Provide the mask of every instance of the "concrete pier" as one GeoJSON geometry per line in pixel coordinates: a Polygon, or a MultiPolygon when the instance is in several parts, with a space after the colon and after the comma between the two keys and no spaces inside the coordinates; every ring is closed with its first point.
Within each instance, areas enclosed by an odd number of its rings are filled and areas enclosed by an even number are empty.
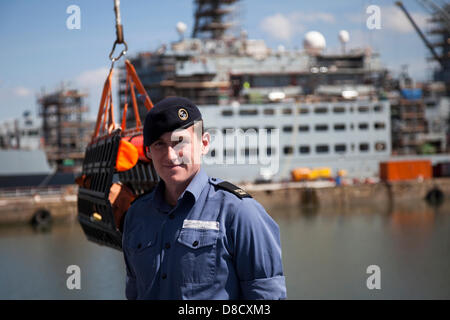
{"type": "MultiPolygon", "coordinates": [[[[366,184],[345,185],[337,186],[332,181],[304,182],[296,182],[273,184],[265,184],[245,185],[241,186],[266,208],[287,207],[286,206],[304,208],[308,210],[314,210],[318,208],[330,208],[334,211],[344,212],[349,208],[361,207],[362,213],[364,208],[370,208],[372,212],[387,212],[398,206],[406,206],[410,203],[418,201],[426,205],[425,199],[428,193],[435,188],[441,191],[444,199],[450,199],[450,178],[430,179],[387,183],[381,182],[366,184]]],[[[52,220],[75,220],[77,215],[77,196],[73,189],[70,193],[65,192],[57,195],[41,195],[14,197],[0,197],[0,224],[21,223],[30,223],[38,211],[47,211],[51,216],[52,220]]]]}

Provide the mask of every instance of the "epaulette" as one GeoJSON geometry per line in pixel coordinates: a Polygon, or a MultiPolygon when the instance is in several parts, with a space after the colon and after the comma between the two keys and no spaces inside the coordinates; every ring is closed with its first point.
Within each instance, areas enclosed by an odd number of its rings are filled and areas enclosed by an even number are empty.
{"type": "Polygon", "coordinates": [[[246,191],[231,183],[226,181],[224,181],[217,184],[215,185],[221,189],[228,191],[232,193],[241,199],[244,198],[252,198],[252,196],[246,192],[246,191]]]}

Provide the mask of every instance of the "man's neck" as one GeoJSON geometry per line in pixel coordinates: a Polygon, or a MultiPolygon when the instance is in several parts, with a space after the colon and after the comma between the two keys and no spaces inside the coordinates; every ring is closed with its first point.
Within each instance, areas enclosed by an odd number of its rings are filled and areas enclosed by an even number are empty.
{"type": "Polygon", "coordinates": [[[198,172],[197,170],[189,179],[178,184],[171,184],[165,183],[165,190],[164,194],[165,200],[169,205],[173,207],[177,204],[178,199],[188,186],[198,172]]]}

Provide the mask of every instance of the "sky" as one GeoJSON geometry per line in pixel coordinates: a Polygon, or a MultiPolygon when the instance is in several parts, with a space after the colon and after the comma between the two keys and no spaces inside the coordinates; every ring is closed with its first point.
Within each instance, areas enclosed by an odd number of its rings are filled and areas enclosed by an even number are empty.
{"type": "MultiPolygon", "coordinates": [[[[89,94],[86,103],[90,107],[89,117],[94,118],[97,112],[102,88],[110,66],[109,54],[116,36],[113,0],[0,0],[0,123],[22,116],[24,110],[29,110],[36,117],[38,113],[37,97],[44,92],[49,93],[64,86],[71,89],[78,89],[89,94]],[[72,13],[66,11],[71,4],[80,7],[80,29],[68,29],[67,23],[72,13]]],[[[431,55],[399,8],[394,5],[394,1],[384,0],[281,0],[277,1],[257,0],[242,0],[236,4],[235,18],[239,24],[235,30],[246,29],[249,39],[262,39],[274,50],[281,44],[287,49],[301,49],[305,33],[314,30],[323,33],[327,44],[326,52],[335,52],[339,50],[338,32],[344,29],[350,32],[350,40],[346,48],[369,47],[380,54],[382,63],[396,76],[401,70],[401,65],[408,65],[409,74],[417,81],[431,80],[434,63],[426,60],[431,55]],[[380,9],[380,29],[367,28],[367,20],[373,15],[365,10],[373,4],[380,9]]],[[[151,51],[163,45],[180,39],[175,27],[180,20],[187,25],[186,35],[190,35],[193,27],[194,0],[121,0],[121,15],[125,38],[129,48],[127,56],[132,56],[141,51],[151,51]]],[[[404,4],[422,30],[427,31],[426,20],[428,13],[417,1],[405,0],[404,4]]]]}

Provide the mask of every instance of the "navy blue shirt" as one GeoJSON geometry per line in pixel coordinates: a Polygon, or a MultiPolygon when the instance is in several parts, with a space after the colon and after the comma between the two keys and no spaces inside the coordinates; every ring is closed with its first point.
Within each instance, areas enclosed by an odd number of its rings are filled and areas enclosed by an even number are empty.
{"type": "Polygon", "coordinates": [[[201,168],[178,200],[176,206],[171,207],[164,201],[164,181],[160,182],[154,191],[136,200],[129,209],[126,216],[123,235],[123,249],[127,272],[126,287],[126,298],[132,299],[286,299],[285,279],[283,273],[279,232],[278,226],[259,203],[251,198],[241,198],[230,192],[216,186],[222,180],[209,177],[201,168]]]}

